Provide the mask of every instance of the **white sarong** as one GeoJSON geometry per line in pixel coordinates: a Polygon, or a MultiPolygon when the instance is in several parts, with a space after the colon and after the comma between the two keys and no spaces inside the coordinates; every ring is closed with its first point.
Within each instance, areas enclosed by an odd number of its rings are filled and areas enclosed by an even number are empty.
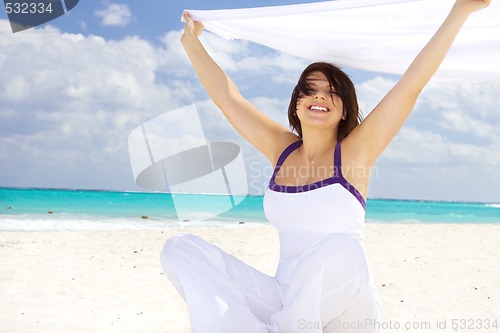
{"type": "MultiPolygon", "coordinates": [[[[340,0],[298,5],[222,10],[186,10],[194,20],[202,21],[206,29],[227,39],[243,39],[258,43],[283,52],[315,61],[328,61],[343,67],[348,67],[384,73],[402,74],[419,52],[440,26],[454,4],[454,0],[340,0]]],[[[491,80],[500,79],[500,9],[500,1],[492,1],[489,8],[471,14],[434,78],[439,81],[476,83],[491,80]]]]}

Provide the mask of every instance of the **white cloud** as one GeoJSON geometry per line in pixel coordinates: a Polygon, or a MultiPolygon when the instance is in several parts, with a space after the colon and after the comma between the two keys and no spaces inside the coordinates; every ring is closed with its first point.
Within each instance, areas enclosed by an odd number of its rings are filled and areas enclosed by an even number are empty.
{"type": "Polygon", "coordinates": [[[129,172],[128,157],[126,142],[128,134],[134,127],[153,116],[189,103],[179,97],[184,97],[177,85],[169,86],[156,82],[156,73],[161,66],[163,50],[155,47],[146,41],[135,37],[126,38],[119,41],[107,41],[100,37],[61,33],[53,28],[47,27],[43,29],[35,29],[26,34],[8,35],[0,39],[0,52],[2,60],[0,64],[0,140],[0,155],[2,168],[7,168],[7,160],[12,168],[2,170],[2,180],[10,183],[32,181],[32,186],[47,186],[58,179],[61,172],[54,169],[79,170],[83,178],[70,181],[67,187],[79,182],[81,186],[100,187],[84,178],[92,178],[92,171],[107,165],[109,169],[122,170],[123,175],[129,172]],[[35,174],[43,168],[43,176],[35,174]]]}
{"type": "Polygon", "coordinates": [[[397,163],[425,168],[431,165],[437,165],[442,167],[459,165],[480,166],[500,166],[500,152],[494,145],[476,145],[469,142],[463,143],[447,140],[439,134],[422,129],[406,126],[399,133],[393,142],[383,154],[383,159],[397,163]]]}
{"type": "Polygon", "coordinates": [[[497,92],[500,90],[500,81],[473,85],[468,84],[460,85],[451,85],[432,83],[424,92],[421,101],[420,108],[422,111],[422,120],[431,123],[436,123],[441,128],[447,131],[453,131],[465,136],[471,140],[478,138],[493,140],[498,137],[500,126],[500,106],[500,97],[497,92]]]}
{"type": "Polygon", "coordinates": [[[24,77],[20,76],[16,76],[11,78],[9,84],[5,86],[4,90],[1,94],[1,98],[10,101],[22,101],[28,97],[29,93],[29,87],[24,77]]]}
{"type": "Polygon", "coordinates": [[[382,77],[383,76],[377,76],[374,78],[356,85],[356,89],[358,100],[359,107],[365,117],[369,114],[396,83],[396,81],[382,77]]]}
{"type": "Polygon", "coordinates": [[[494,126],[480,119],[475,118],[473,115],[467,114],[461,114],[456,112],[456,110],[447,110],[442,112],[443,124],[443,128],[457,131],[466,134],[468,133],[482,137],[491,137],[491,135],[495,133],[494,126]]]}
{"type": "Polygon", "coordinates": [[[161,39],[164,50],[161,55],[161,67],[158,69],[172,77],[181,78],[193,77],[194,72],[191,66],[188,58],[180,42],[180,38],[182,33],[181,31],[169,31],[161,39]]]}
{"type": "MultiPolygon", "coordinates": [[[[382,155],[376,165],[382,176],[373,179],[370,195],[377,197],[394,197],[445,200],[471,200],[498,201],[500,197],[500,175],[496,171],[500,165],[500,151],[498,147],[500,140],[500,99],[497,92],[500,88],[500,82],[491,82],[478,85],[460,85],[431,83],[423,91],[411,116],[393,141],[382,155]]],[[[358,86],[359,104],[373,108],[395,82],[381,78],[375,78],[358,86]]]]}
{"type": "Polygon", "coordinates": [[[132,17],[132,14],[130,9],[127,5],[123,4],[112,3],[108,3],[104,9],[100,9],[95,11],[95,15],[102,18],[101,24],[107,26],[126,26],[130,21],[132,17]]]}
{"type": "Polygon", "coordinates": [[[250,100],[255,106],[279,123],[287,127],[288,127],[288,111],[289,99],[283,99],[267,97],[258,96],[250,100]]]}
{"type": "MultiPolygon", "coordinates": [[[[50,25],[17,35],[6,34],[0,40],[0,156],[0,182],[4,185],[29,186],[48,186],[110,188],[129,188],[133,181],[128,158],[127,137],[131,130],[149,118],[170,110],[196,102],[203,103],[207,98],[179,42],[180,32],[175,30],[164,35],[162,46],[156,46],[138,37],[130,37],[115,41],[110,41],[98,36],[62,33],[50,25]]],[[[207,136],[213,138],[233,140],[245,145],[235,130],[231,128],[218,109],[210,103],[211,107],[202,108],[207,136]]],[[[212,48],[216,55],[231,49],[230,56],[245,63],[245,54],[251,53],[243,43],[224,42],[213,43],[212,48]]],[[[6,21],[0,21],[1,28],[6,31],[11,28],[6,21]]],[[[274,101],[268,100],[267,105],[277,105],[274,101]]],[[[271,70],[265,77],[279,72],[271,70]]],[[[278,113],[276,108],[264,111],[278,113]]],[[[241,73],[236,67],[235,73],[241,73]]]]}
{"type": "MultiPolygon", "coordinates": [[[[500,81],[475,85],[466,85],[434,83],[430,83],[419,96],[415,108],[401,131],[394,141],[404,141],[414,145],[425,145],[433,146],[441,144],[460,143],[475,145],[488,146],[492,149],[496,149],[493,144],[499,140],[500,132],[500,97],[497,93],[500,89],[500,81]]],[[[357,85],[359,103],[365,114],[370,112],[393,86],[397,82],[379,76],[357,85]]],[[[410,156],[416,152],[417,148],[400,154],[410,156]]],[[[396,147],[392,144],[392,154],[396,147]]]]}

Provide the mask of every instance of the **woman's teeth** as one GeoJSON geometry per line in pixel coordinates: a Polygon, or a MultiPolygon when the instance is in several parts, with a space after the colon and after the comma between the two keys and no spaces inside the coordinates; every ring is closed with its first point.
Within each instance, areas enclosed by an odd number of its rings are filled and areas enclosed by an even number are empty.
{"type": "Polygon", "coordinates": [[[314,105],[310,107],[310,110],[314,110],[318,111],[327,112],[329,111],[328,108],[322,106],[318,106],[314,105]]]}

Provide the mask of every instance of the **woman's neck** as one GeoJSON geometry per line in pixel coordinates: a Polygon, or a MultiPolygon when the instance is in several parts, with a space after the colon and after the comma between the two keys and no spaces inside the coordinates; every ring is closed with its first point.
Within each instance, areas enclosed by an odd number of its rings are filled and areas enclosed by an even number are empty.
{"type": "Polygon", "coordinates": [[[302,139],[303,143],[300,148],[300,149],[306,158],[311,159],[322,156],[331,152],[331,151],[335,146],[337,142],[337,132],[330,129],[323,131],[316,129],[310,131],[303,131],[302,139]]]}

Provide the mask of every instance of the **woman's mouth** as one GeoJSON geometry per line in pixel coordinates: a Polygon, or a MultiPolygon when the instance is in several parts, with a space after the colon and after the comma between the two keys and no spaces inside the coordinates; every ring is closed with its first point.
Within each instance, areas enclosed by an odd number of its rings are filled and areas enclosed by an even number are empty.
{"type": "Polygon", "coordinates": [[[312,105],[308,108],[310,111],[323,112],[325,113],[330,111],[330,109],[328,107],[319,105],[312,105]]]}

